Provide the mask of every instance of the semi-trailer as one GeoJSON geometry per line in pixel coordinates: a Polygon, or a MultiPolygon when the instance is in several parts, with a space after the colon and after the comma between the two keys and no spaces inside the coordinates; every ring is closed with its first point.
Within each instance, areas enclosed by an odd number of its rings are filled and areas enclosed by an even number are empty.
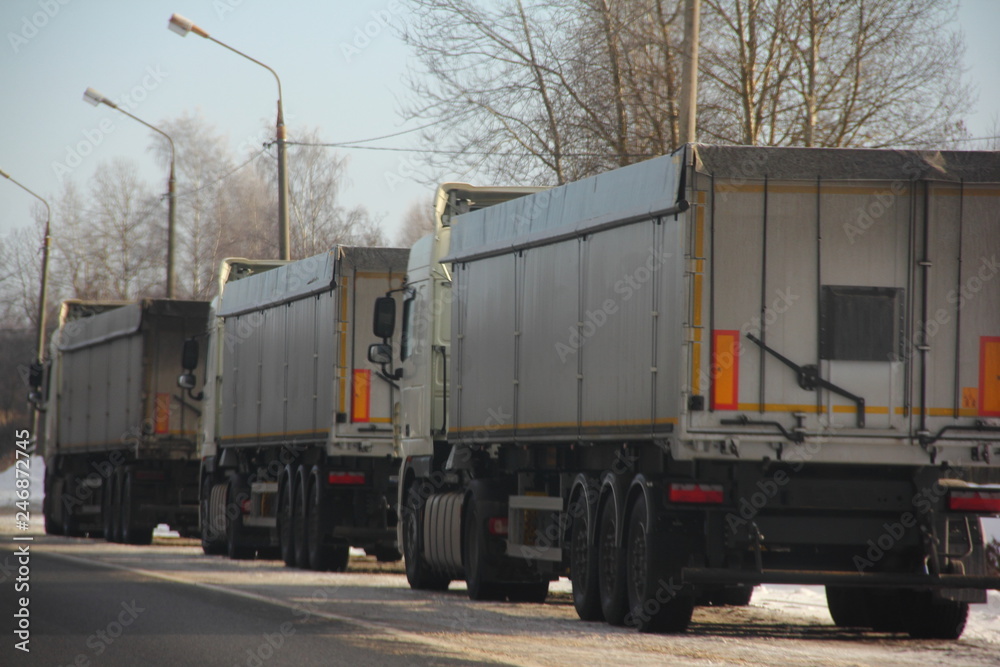
{"type": "Polygon", "coordinates": [[[58,328],[51,343],[51,363],[46,384],[45,431],[41,452],[46,464],[44,510],[46,532],[70,536],[103,535],[107,540],[147,545],[157,524],[165,523],[182,535],[196,535],[198,526],[198,453],[196,439],[200,409],[196,402],[187,399],[174,385],[181,366],[178,351],[184,340],[206,330],[208,302],[156,299],[147,299],[132,303],[69,300],[61,304],[58,328]]]}
{"type": "Polygon", "coordinates": [[[436,590],[463,578],[473,599],[543,600],[552,578],[569,575],[578,616],[655,632],[687,629],[695,602],[744,603],[756,583],[824,584],[835,624],[907,632],[914,637],[958,638],[971,603],[981,603],[1000,580],[987,566],[981,517],[1000,514],[1000,160],[996,153],[693,146],[547,191],[502,192],[448,183],[437,191],[437,229],[412,247],[405,286],[375,303],[374,334],[386,340],[368,349],[378,383],[399,385],[399,538],[411,587],[436,590]],[[403,301],[398,346],[392,343],[399,295],[403,301]]]}
{"type": "Polygon", "coordinates": [[[202,404],[200,503],[202,547],[206,553],[225,553],[234,558],[280,555],[287,565],[320,570],[343,570],[347,567],[350,547],[358,547],[381,560],[396,560],[396,476],[400,465],[393,437],[393,386],[374,379],[365,357],[371,337],[371,314],[375,298],[402,285],[407,257],[406,249],[335,246],[331,251],[295,262],[231,259],[222,262],[206,335],[188,340],[183,350],[185,372],[179,380],[202,404]],[[207,349],[204,392],[195,393],[197,360],[201,349],[207,349]]]}

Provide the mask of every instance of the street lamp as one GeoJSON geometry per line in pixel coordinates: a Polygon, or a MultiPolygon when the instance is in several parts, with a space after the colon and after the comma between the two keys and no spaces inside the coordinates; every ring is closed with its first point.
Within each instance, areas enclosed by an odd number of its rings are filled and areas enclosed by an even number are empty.
{"type": "Polygon", "coordinates": [[[10,176],[6,171],[0,170],[0,176],[4,177],[42,202],[46,209],[46,219],[44,231],[41,284],[38,310],[36,359],[31,369],[29,384],[31,388],[29,399],[34,409],[32,434],[37,440],[39,432],[40,413],[42,409],[42,396],[40,391],[44,369],[46,316],[48,276],[49,268],[49,253],[51,242],[50,230],[51,210],[47,201],[10,176]]]}
{"type": "Polygon", "coordinates": [[[174,298],[175,276],[174,265],[175,253],[175,149],[173,140],[165,132],[135,116],[108,99],[92,88],[87,88],[82,99],[94,106],[104,104],[119,111],[163,136],[168,140],[171,152],[168,185],[168,240],[166,298],[174,298]]]}
{"type": "Polygon", "coordinates": [[[278,87],[277,116],[276,130],[277,138],[278,182],[279,194],[279,249],[280,259],[290,260],[290,238],[288,216],[288,191],[287,166],[285,152],[285,127],[283,117],[281,82],[276,72],[270,67],[240,51],[212,37],[204,30],[185,17],[175,13],[171,17],[168,24],[169,29],[183,37],[192,32],[204,38],[208,39],[241,56],[265,68],[275,77],[278,87]]]}

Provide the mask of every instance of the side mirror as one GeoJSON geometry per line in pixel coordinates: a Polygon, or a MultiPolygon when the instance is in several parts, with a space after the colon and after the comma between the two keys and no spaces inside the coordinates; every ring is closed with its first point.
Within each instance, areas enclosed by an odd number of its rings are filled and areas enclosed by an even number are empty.
{"type": "Polygon", "coordinates": [[[391,337],[394,331],[396,315],[396,302],[392,297],[386,296],[377,298],[375,302],[373,325],[373,333],[378,338],[386,339],[391,337]]]}
{"type": "Polygon", "coordinates": [[[199,346],[196,339],[192,338],[184,341],[182,353],[182,368],[187,371],[192,371],[197,368],[199,357],[199,346]]]}
{"type": "Polygon", "coordinates": [[[377,343],[369,346],[368,351],[368,359],[371,363],[383,365],[390,364],[392,360],[391,347],[385,343],[377,343]]]}
{"type": "Polygon", "coordinates": [[[42,385],[43,380],[44,366],[37,360],[30,364],[28,378],[29,386],[33,391],[37,392],[42,385]]]}
{"type": "Polygon", "coordinates": [[[194,374],[190,373],[184,373],[178,377],[177,383],[180,388],[184,389],[191,390],[195,388],[196,384],[196,378],[194,374]]]}

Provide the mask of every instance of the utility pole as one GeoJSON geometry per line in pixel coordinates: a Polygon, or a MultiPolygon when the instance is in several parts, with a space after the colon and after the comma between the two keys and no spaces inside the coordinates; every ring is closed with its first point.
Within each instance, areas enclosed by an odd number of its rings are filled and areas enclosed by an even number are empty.
{"type": "Polygon", "coordinates": [[[681,145],[696,141],[697,90],[698,86],[698,66],[700,15],[700,0],[686,0],[685,15],[685,32],[683,50],[683,63],[679,128],[681,145]]]}

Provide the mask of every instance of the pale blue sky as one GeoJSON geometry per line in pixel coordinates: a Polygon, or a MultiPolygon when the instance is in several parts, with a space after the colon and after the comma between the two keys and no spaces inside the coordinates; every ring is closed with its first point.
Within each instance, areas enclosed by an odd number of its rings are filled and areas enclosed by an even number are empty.
{"type": "MultiPolygon", "coordinates": [[[[377,12],[402,25],[401,0],[355,0],[351,2],[228,0],[2,0],[0,8],[0,168],[43,196],[54,197],[60,186],[55,164],[66,164],[71,149],[91,137],[101,141],[70,173],[84,187],[97,164],[121,156],[134,160],[149,183],[165,189],[165,172],[147,151],[151,135],[145,127],[106,107],[93,107],[81,101],[84,90],[91,85],[112,100],[140,87],[134,114],[153,124],[199,109],[207,120],[228,134],[234,152],[244,153],[247,145],[259,146],[263,127],[273,125],[277,93],[273,77],[263,69],[194,34],[182,38],[167,30],[167,20],[174,11],[191,19],[215,37],[272,66],[281,77],[288,125],[318,127],[322,138],[331,141],[360,139],[405,129],[398,114],[399,101],[408,95],[402,78],[409,52],[391,33],[374,22],[377,12]],[[348,60],[342,48],[367,27],[373,35],[366,46],[348,60]]],[[[373,213],[385,216],[384,225],[391,240],[407,206],[430,195],[429,187],[388,175],[406,174],[415,163],[415,154],[349,150],[351,187],[344,193],[348,205],[365,204],[373,213]]],[[[968,46],[969,77],[979,90],[979,102],[967,120],[976,137],[991,133],[993,116],[1000,113],[1000,0],[963,0],[958,18],[968,46]]],[[[14,229],[31,224],[32,197],[0,179],[0,238],[14,229]]],[[[393,146],[415,146],[415,136],[407,135],[383,143],[393,146]]],[[[441,177],[462,178],[459,172],[441,177]]]]}

